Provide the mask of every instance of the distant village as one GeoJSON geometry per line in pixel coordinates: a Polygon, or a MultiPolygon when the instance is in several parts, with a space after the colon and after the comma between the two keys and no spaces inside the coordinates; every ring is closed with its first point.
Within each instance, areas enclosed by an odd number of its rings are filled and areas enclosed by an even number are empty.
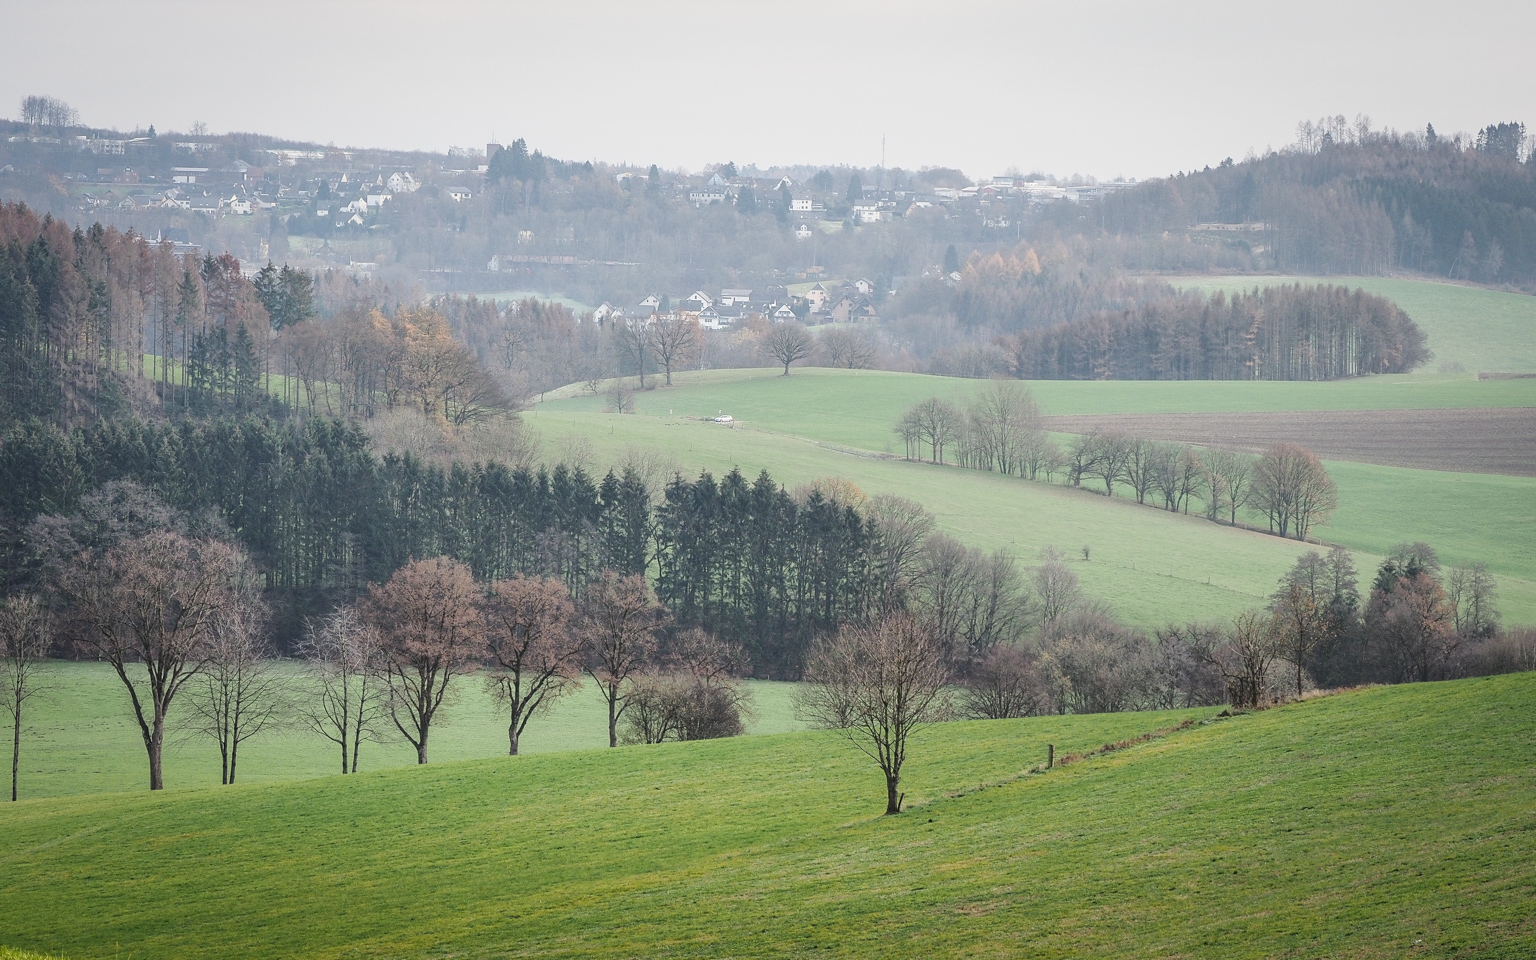
{"type": "MultiPolygon", "coordinates": [[[[454,148],[445,155],[331,148],[252,146],[242,136],[187,138],[146,133],[127,137],[89,133],[63,137],[31,129],[6,136],[0,156],[0,176],[42,171],[55,192],[66,195],[78,216],[122,223],[127,217],[151,240],[174,243],[181,253],[198,251],[198,234],[227,219],[268,215],[293,235],[360,236],[390,228],[384,213],[401,198],[426,188],[438,203],[468,204],[487,188],[489,166],[504,145],[490,142],[483,150],[454,148]]],[[[797,182],[788,175],[754,176],[725,165],[696,174],[666,172],[661,188],[667,202],[695,207],[747,204],[785,210],[792,236],[809,243],[822,231],[862,227],[934,211],[934,215],[975,217],[982,227],[1006,230],[1024,207],[1058,203],[1082,203],[1133,185],[1132,181],[1060,183],[1040,177],[999,176],[968,186],[913,185],[913,178],[873,177],[850,195],[845,171],[838,182],[797,182]]],[[[753,312],[775,319],[848,321],[875,318],[878,296],[866,279],[833,287],[815,285],[796,296],[777,289],[755,297],[726,289],[717,297],[699,293],[677,305],[709,328],[721,330],[753,312]]],[[[554,250],[565,240],[519,230],[515,249],[494,253],[482,268],[491,273],[533,265],[572,266],[589,262],[554,250]]],[[[589,163],[583,167],[630,190],[647,188],[647,170],[589,163]]],[[[331,264],[365,271],[375,264],[331,256],[331,264]]],[[[643,303],[609,311],[634,317],[648,309],[643,303]]],[[[264,239],[252,254],[258,259],[267,255],[264,239]]]]}

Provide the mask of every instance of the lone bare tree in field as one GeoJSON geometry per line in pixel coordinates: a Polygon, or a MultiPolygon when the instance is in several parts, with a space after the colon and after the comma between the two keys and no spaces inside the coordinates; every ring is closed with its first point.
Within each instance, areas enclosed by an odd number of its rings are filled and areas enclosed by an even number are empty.
{"type": "Polygon", "coordinates": [[[763,337],[762,348],[766,354],[784,367],[783,376],[788,376],[793,363],[810,355],[815,345],[814,339],[804,326],[796,322],[773,323],[763,337]]]}
{"type": "Polygon", "coordinates": [[[643,575],[622,576],[611,570],[605,570],[597,581],[588,588],[581,628],[586,654],[586,672],[600,688],[607,704],[610,747],[618,746],[618,722],[627,705],[624,696],[626,683],[656,652],[656,630],[663,625],[664,611],[654,599],[643,575]]]}
{"type": "Polygon", "coordinates": [[[19,759],[26,703],[42,692],[37,676],[50,642],[50,626],[46,609],[31,595],[18,595],[6,599],[0,606],[0,707],[9,715],[13,728],[13,749],[11,769],[11,801],[18,800],[19,759]]]}
{"type": "Polygon", "coordinates": [[[313,696],[303,701],[298,715],[306,725],[341,748],[341,774],[356,773],[361,741],[378,737],[378,724],[382,722],[389,690],[382,677],[381,656],[377,633],[361,620],[355,609],[345,606],[332,614],[317,628],[311,623],[301,651],[315,685],[313,696]]]}
{"type": "Polygon", "coordinates": [[[481,647],[479,608],[480,592],[467,566],[447,557],[413,562],[397,571],[384,585],[371,587],[362,607],[363,618],[379,635],[383,675],[390,692],[388,707],[393,724],[416,749],[419,764],[427,764],[430,729],[444,703],[451,681],[471,666],[481,647]]]}
{"type": "Polygon", "coordinates": [[[666,386],[672,385],[672,373],[674,366],[685,363],[696,356],[701,342],[701,334],[698,322],[694,319],[677,316],[665,316],[657,319],[650,327],[649,347],[654,357],[664,370],[666,386]]]}
{"type": "Polygon", "coordinates": [[[218,612],[208,641],[206,666],[188,693],[201,720],[201,730],[218,744],[221,758],[221,785],[235,783],[239,745],[277,724],[287,704],[285,683],[275,668],[275,652],[267,635],[268,612],[253,577],[247,571],[236,580],[229,599],[218,612]]]}
{"type": "Polygon", "coordinates": [[[80,556],[64,578],[63,588],[83,626],[86,643],[111,666],[127,690],[149,759],[151,790],[163,789],[162,759],[166,718],[177,695],[208,663],[210,638],[223,608],[233,600],[232,583],[245,564],[237,549],[218,541],[189,539],[175,533],[155,533],[114,546],[98,559],[89,551],[80,556]]]}
{"type": "Polygon", "coordinates": [[[807,684],[796,697],[797,714],[816,726],[837,731],[879,764],[887,784],[887,815],[901,812],[900,772],[906,757],[909,737],[918,726],[943,719],[950,713],[946,690],[950,678],[940,637],[923,623],[904,614],[894,614],[871,626],[845,626],[834,640],[814,652],[806,669],[807,684]]]}
{"type": "Polygon", "coordinates": [[[581,670],[581,641],[571,628],[574,611],[568,590],[560,580],[520,576],[492,583],[482,609],[491,664],[485,678],[495,698],[509,708],[509,755],[518,755],[520,739],[531,717],[577,687],[581,670]]]}

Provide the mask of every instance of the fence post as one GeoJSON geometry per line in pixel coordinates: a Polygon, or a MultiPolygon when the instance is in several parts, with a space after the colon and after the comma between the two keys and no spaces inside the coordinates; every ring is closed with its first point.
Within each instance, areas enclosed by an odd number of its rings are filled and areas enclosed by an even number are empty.
{"type": "Polygon", "coordinates": [[[1054,744],[1048,744],[1048,750],[1047,769],[1053,768],[1054,764],[1054,744]]]}

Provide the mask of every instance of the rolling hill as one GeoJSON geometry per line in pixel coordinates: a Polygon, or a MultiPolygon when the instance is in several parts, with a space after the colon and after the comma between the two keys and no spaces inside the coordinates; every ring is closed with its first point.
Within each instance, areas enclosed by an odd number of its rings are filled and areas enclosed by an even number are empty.
{"type": "Polygon", "coordinates": [[[0,929],[9,945],[72,956],[289,957],[927,956],[1518,957],[1536,952],[1536,821],[1533,817],[1536,673],[1357,691],[1225,719],[1212,710],[943,724],[921,732],[910,753],[905,814],[882,818],[883,792],[875,767],[833,734],[809,733],[454,763],[272,785],[25,802],[0,808],[0,929]],[[1053,743],[1060,757],[1191,720],[1194,726],[1042,774],[1027,774],[1053,743]]]}
{"type": "MultiPolygon", "coordinates": [[[[975,381],[897,373],[804,368],[785,378],[766,370],[707,371],[674,375],[676,385],[639,394],[634,417],[604,413],[602,397],[572,395],[539,404],[526,419],[543,438],[548,456],[580,448],[600,470],[638,450],[661,451],[687,473],[765,470],[790,485],[830,476],[844,476],[869,494],[896,493],[921,502],[937,515],[942,528],[976,547],[1008,549],[1026,563],[1048,546],[1067,553],[1087,590],[1108,600],[1122,617],[1146,628],[1189,619],[1229,617],[1264,600],[1304,545],[1057,485],[902,460],[892,426],[904,408],[931,395],[962,401],[979,389],[975,381]],[[721,411],[737,418],[731,427],[705,421],[721,411]]],[[[1399,541],[1427,540],[1447,563],[1483,561],[1500,577],[1501,605],[1509,622],[1536,622],[1536,478],[1405,469],[1338,460],[1329,463],[1343,502],[1335,521],[1317,534],[1352,549],[1361,570],[1374,570],[1383,552],[1399,541]]],[[[1297,410],[1350,410],[1536,406],[1536,379],[1480,381],[1467,377],[1403,376],[1320,383],[1230,382],[1031,382],[1045,414],[1297,410]]]]}

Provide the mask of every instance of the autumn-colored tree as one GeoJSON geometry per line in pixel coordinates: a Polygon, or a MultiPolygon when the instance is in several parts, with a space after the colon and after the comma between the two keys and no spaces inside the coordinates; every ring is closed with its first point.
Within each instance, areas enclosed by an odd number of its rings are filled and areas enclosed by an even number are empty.
{"type": "Polygon", "coordinates": [[[1391,682],[1414,682],[1443,679],[1455,676],[1459,667],[1458,658],[1464,639],[1454,628],[1455,615],[1439,581],[1428,572],[1418,572],[1411,576],[1401,576],[1387,588],[1374,588],[1366,613],[1366,626],[1379,668],[1391,682]]]}
{"type": "Polygon", "coordinates": [[[391,693],[388,706],[391,719],[403,737],[415,747],[419,764],[428,763],[428,743],[432,723],[437,719],[453,679],[471,667],[483,644],[479,602],[481,594],[468,567],[456,560],[440,557],[413,562],[397,571],[385,584],[371,586],[362,606],[362,617],[379,637],[382,673],[391,693]]]}
{"type": "Polygon", "coordinates": [[[492,583],[483,602],[482,613],[490,663],[485,679],[495,698],[509,709],[509,755],[518,755],[521,736],[532,717],[577,687],[581,668],[582,641],[572,628],[574,610],[568,589],[560,580],[521,576],[492,583]]]}
{"type": "Polygon", "coordinates": [[[246,563],[237,549],[219,541],[190,539],[174,533],[154,533],[113,546],[99,557],[89,550],[82,554],[65,575],[61,586],[82,626],[85,642],[112,668],[126,688],[148,754],[151,790],[163,789],[162,757],[166,719],[177,695],[208,663],[211,639],[221,613],[234,599],[233,582],[246,563]]]}
{"type": "Polygon", "coordinates": [[[797,714],[815,726],[837,731],[880,766],[887,789],[886,815],[899,813],[904,795],[899,789],[901,770],[905,762],[909,737],[919,726],[945,718],[950,710],[947,692],[950,677],[941,640],[925,623],[899,612],[869,626],[845,626],[834,639],[813,653],[805,673],[806,684],[796,696],[797,714]]]}
{"type": "Polygon", "coordinates": [[[656,631],[664,624],[665,611],[655,600],[643,575],[622,576],[613,570],[605,570],[587,589],[580,629],[586,655],[585,670],[601,690],[608,708],[608,726],[610,747],[618,746],[618,722],[626,708],[625,685],[656,653],[656,631]]]}
{"type": "Polygon", "coordinates": [[[11,801],[18,800],[19,761],[26,703],[43,692],[37,675],[50,641],[50,627],[47,609],[32,595],[17,595],[5,599],[0,605],[0,708],[9,716],[13,729],[13,749],[11,769],[11,801]]]}

